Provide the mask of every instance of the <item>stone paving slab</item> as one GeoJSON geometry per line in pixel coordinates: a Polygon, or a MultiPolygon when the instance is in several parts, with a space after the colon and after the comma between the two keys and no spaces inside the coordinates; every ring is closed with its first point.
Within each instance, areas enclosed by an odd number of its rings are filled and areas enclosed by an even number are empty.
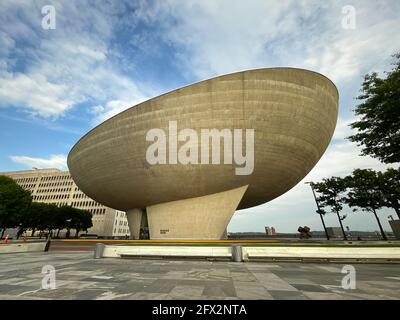
{"type": "Polygon", "coordinates": [[[130,260],[120,259],[93,259],[93,252],[63,252],[51,251],[46,253],[23,253],[3,255],[0,260],[0,299],[60,299],[127,300],[154,299],[158,300],[185,299],[261,299],[265,300],[276,299],[316,300],[365,299],[370,300],[381,299],[400,300],[400,267],[395,264],[355,264],[356,274],[356,290],[346,290],[341,287],[341,282],[345,274],[341,273],[343,265],[314,263],[239,263],[216,261],[161,260],[137,259],[130,260]],[[53,265],[56,271],[56,290],[41,289],[41,284],[44,276],[41,272],[44,265],[53,265]]]}

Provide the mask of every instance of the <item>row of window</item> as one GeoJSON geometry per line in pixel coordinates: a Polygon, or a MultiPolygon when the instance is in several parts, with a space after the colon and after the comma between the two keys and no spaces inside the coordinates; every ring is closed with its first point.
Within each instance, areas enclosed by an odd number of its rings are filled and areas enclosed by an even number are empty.
{"type": "MultiPolygon", "coordinates": [[[[85,209],[95,215],[104,215],[106,211],[106,208],[97,208],[93,209],[85,209]]],[[[69,204],[66,202],[56,202],[48,201],[50,202],[45,201],[48,203],[54,204],[59,207],[64,206],[69,204]]],[[[72,204],[73,207],[77,207],[79,206],[75,206],[72,204]]]]}
{"type": "Polygon", "coordinates": [[[38,193],[46,193],[63,192],[70,192],[71,190],[71,188],[58,188],[56,189],[39,189],[35,192],[38,193]]]}
{"type": "Polygon", "coordinates": [[[126,215],[126,213],[124,212],[117,211],[116,213],[116,217],[125,217],[126,215]]]}
{"type": "Polygon", "coordinates": [[[35,189],[33,188],[37,185],[35,184],[20,184],[21,187],[25,189],[35,189]]]}
{"type": "Polygon", "coordinates": [[[79,194],[75,194],[74,193],[73,198],[87,198],[87,196],[86,195],[82,193],[77,193],[79,194]]]}
{"type": "Polygon", "coordinates": [[[102,206],[101,204],[95,201],[81,201],[77,202],[72,202],[72,206],[86,207],[101,206],[102,206]]]}
{"type": "Polygon", "coordinates": [[[21,183],[26,183],[37,182],[38,178],[37,177],[33,177],[31,178],[20,178],[14,179],[18,184],[21,183]]]}
{"type": "Polygon", "coordinates": [[[69,198],[69,194],[54,194],[52,195],[35,195],[33,196],[33,200],[48,200],[63,199],[67,199],[69,198]]]}
{"type": "MultiPolygon", "coordinates": [[[[129,228],[119,228],[118,231],[119,234],[124,233],[122,234],[129,235],[129,228]]],[[[114,234],[118,233],[117,232],[117,228],[114,228],[114,234]]]]}
{"type": "Polygon", "coordinates": [[[73,181],[63,181],[61,182],[55,182],[45,183],[41,183],[40,182],[39,187],[48,187],[65,186],[71,186],[73,185],[73,181]]]}
{"type": "Polygon", "coordinates": [[[54,202],[50,200],[51,201],[39,201],[37,202],[42,202],[55,205],[59,207],[63,206],[68,205],[67,202],[54,202]]]}
{"type": "Polygon", "coordinates": [[[127,226],[127,221],[118,220],[115,220],[115,224],[116,226],[118,221],[119,221],[119,224],[117,225],[121,226],[127,226]]]}
{"type": "Polygon", "coordinates": [[[44,176],[40,179],[43,181],[53,181],[66,180],[71,179],[71,176],[69,175],[58,175],[56,176],[44,176]]]}
{"type": "Polygon", "coordinates": [[[102,208],[98,208],[96,209],[89,209],[88,211],[92,213],[94,214],[92,215],[104,215],[106,210],[105,208],[101,209],[102,208]]]}

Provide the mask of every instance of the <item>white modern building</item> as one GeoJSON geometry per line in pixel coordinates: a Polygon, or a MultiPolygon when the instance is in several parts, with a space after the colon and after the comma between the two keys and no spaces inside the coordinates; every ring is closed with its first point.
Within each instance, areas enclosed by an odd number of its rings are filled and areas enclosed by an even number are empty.
{"type": "MultiPolygon", "coordinates": [[[[130,237],[130,233],[125,212],[113,209],[105,206],[95,201],[87,196],[77,187],[68,171],[52,168],[50,169],[41,169],[27,170],[8,172],[0,172],[0,175],[4,175],[12,178],[21,186],[25,189],[30,191],[34,202],[43,202],[59,206],[68,205],[80,209],[87,210],[93,214],[92,222],[94,226],[88,230],[87,234],[94,234],[99,237],[110,238],[130,237]]],[[[64,232],[60,232],[61,237],[64,232]]]]}

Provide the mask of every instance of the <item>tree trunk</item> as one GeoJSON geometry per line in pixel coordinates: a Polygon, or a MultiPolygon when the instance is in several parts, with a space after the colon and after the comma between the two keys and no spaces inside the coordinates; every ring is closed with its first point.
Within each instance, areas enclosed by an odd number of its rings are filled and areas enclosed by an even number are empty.
{"type": "Polygon", "coordinates": [[[22,234],[23,234],[25,230],[22,228],[20,228],[17,233],[16,238],[19,239],[22,234]]]}
{"type": "Polygon", "coordinates": [[[80,230],[81,229],[76,229],[75,238],[78,238],[78,234],[80,230]]]}
{"type": "Polygon", "coordinates": [[[322,222],[325,233],[327,240],[330,240],[330,238],[327,231],[326,226],[324,221],[323,216],[322,214],[319,214],[322,222]]]}
{"type": "Polygon", "coordinates": [[[3,228],[2,231],[0,239],[4,239],[3,238],[6,228],[3,228]]]}
{"type": "Polygon", "coordinates": [[[375,209],[373,209],[373,213],[374,213],[376,219],[379,226],[379,227],[383,240],[387,241],[388,240],[384,231],[381,224],[378,216],[375,209]]]}
{"type": "Polygon", "coordinates": [[[339,212],[336,211],[336,212],[340,225],[343,235],[343,240],[346,241],[348,240],[345,232],[343,226],[342,221],[340,217],[339,212]]]}
{"type": "Polygon", "coordinates": [[[35,236],[34,235],[36,230],[34,229],[36,228],[32,228],[31,237],[35,236]]]}
{"type": "Polygon", "coordinates": [[[58,229],[56,236],[56,238],[59,238],[60,229],[58,229]]]}

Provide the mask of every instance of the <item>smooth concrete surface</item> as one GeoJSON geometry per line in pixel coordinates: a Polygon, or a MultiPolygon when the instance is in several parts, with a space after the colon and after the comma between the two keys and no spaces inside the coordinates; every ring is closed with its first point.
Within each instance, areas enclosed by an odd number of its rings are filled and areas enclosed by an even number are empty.
{"type": "Polygon", "coordinates": [[[112,246],[106,245],[102,257],[105,258],[114,258],[131,255],[132,256],[175,257],[211,257],[209,258],[218,257],[230,258],[232,256],[231,251],[231,247],[219,246],[146,246],[120,246],[122,245],[112,246]]]}
{"type": "Polygon", "coordinates": [[[0,254],[5,253],[14,253],[31,252],[44,251],[46,244],[45,240],[44,242],[40,242],[28,243],[30,242],[24,243],[16,243],[0,244],[0,254]]]}
{"type": "Polygon", "coordinates": [[[140,237],[140,229],[142,220],[143,210],[135,208],[135,209],[128,210],[126,213],[126,217],[127,217],[130,234],[134,236],[134,239],[139,239],[140,237]]]}
{"type": "Polygon", "coordinates": [[[304,300],[316,300],[320,299],[337,300],[343,299],[356,300],[400,300],[400,278],[398,265],[384,264],[360,264],[354,265],[356,273],[356,289],[346,289],[342,288],[342,279],[349,274],[341,272],[345,264],[303,263],[240,263],[220,261],[193,261],[137,259],[130,260],[120,259],[93,259],[93,252],[50,252],[48,253],[24,253],[13,255],[7,255],[7,259],[0,259],[0,300],[14,299],[99,300],[132,300],[157,299],[161,300],[180,299],[206,299],[210,300],[241,299],[283,300],[287,299],[304,300]],[[42,267],[50,264],[55,267],[56,290],[47,290],[42,288],[42,267]]]}
{"type": "Polygon", "coordinates": [[[103,254],[105,246],[103,243],[97,243],[95,247],[94,256],[95,259],[99,259],[103,257],[103,254]]]}
{"type": "Polygon", "coordinates": [[[227,226],[246,190],[248,186],[244,186],[235,189],[210,195],[165,203],[147,207],[148,221],[151,239],[216,239],[223,239],[227,226]]]}
{"type": "MultiPolygon", "coordinates": [[[[241,246],[241,260],[246,261],[251,261],[252,259],[269,258],[274,258],[278,259],[282,258],[295,259],[293,258],[306,259],[350,259],[355,260],[360,259],[369,260],[380,259],[395,260],[400,262],[400,247],[366,247],[362,248],[358,247],[325,247],[277,246],[241,246]]],[[[132,246],[116,245],[117,246],[106,245],[102,257],[107,258],[113,258],[131,255],[131,256],[178,257],[207,257],[211,258],[219,256],[222,257],[232,257],[232,246],[153,246],[149,245],[141,246],[130,245],[132,246]]]]}
{"type": "MultiPolygon", "coordinates": [[[[313,168],[325,151],[332,137],[336,124],[338,112],[338,91],[334,84],[323,75],[307,70],[292,68],[265,68],[233,73],[202,81],[167,93],[151,99],[125,110],[91,130],[76,143],[68,155],[68,167],[75,182],[86,195],[109,207],[125,211],[165,204],[167,209],[171,202],[211,195],[245,186],[249,186],[237,209],[249,208],[270,201],[291,189],[313,168]],[[177,132],[183,129],[193,129],[199,138],[203,129],[231,130],[242,129],[244,142],[246,129],[254,129],[254,171],[249,175],[236,175],[236,169],[244,166],[234,163],[224,164],[224,147],[220,148],[221,164],[177,164],[171,163],[151,165],[146,158],[146,150],[155,142],[146,140],[146,134],[152,129],[160,129],[168,135],[170,121],[177,121],[177,132]]],[[[153,216],[154,231],[150,226],[150,237],[157,237],[161,226],[153,216]]],[[[180,221],[185,212],[169,212],[177,217],[170,220],[180,221]]],[[[166,146],[161,152],[169,155],[170,148],[166,146]]],[[[191,223],[181,228],[182,232],[192,227],[191,223]]],[[[178,149],[188,141],[178,141],[178,149]]],[[[206,225],[198,225],[197,229],[205,229],[206,225]]],[[[212,163],[210,151],[208,162],[212,163]]],[[[243,142],[242,151],[246,150],[243,142]]]]}
{"type": "Polygon", "coordinates": [[[400,239],[400,220],[389,220],[389,223],[396,238],[396,239],[400,239]]]}
{"type": "Polygon", "coordinates": [[[400,247],[335,247],[303,247],[299,246],[283,247],[245,247],[243,249],[243,260],[250,260],[253,258],[304,258],[327,259],[395,259],[400,261],[400,247]]]}

